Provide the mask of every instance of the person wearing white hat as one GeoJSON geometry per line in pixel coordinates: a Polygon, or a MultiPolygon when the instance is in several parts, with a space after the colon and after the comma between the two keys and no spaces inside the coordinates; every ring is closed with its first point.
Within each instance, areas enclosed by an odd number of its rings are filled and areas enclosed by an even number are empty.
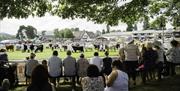
{"type": "Polygon", "coordinates": [[[125,47],[120,50],[120,55],[122,59],[124,62],[123,62],[125,65],[125,70],[128,74],[129,77],[132,77],[133,81],[134,81],[133,84],[136,85],[136,69],[138,65],[138,60],[140,53],[138,48],[139,47],[134,44],[134,40],[132,36],[131,36],[127,38],[126,41],[128,43],[125,47]]]}

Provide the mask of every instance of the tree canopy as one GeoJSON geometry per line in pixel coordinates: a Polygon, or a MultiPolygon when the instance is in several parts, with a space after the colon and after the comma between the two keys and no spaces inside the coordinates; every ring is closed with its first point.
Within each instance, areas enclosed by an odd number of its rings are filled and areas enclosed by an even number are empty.
{"type": "MultiPolygon", "coordinates": [[[[118,6],[118,2],[121,1],[127,1],[125,0],[1,0],[0,5],[0,19],[2,19],[6,17],[11,18],[13,17],[18,18],[26,18],[30,15],[35,16],[40,16],[40,17],[45,15],[45,13],[49,13],[63,18],[63,19],[67,18],[71,19],[78,18],[84,18],[88,20],[94,21],[96,23],[106,24],[110,26],[117,25],[118,25],[119,22],[123,22],[127,24],[129,28],[129,30],[132,30],[132,26],[138,21],[145,21],[145,26],[143,27],[147,28],[149,27],[149,23],[148,23],[150,18],[158,17],[164,16],[166,20],[167,20],[172,22],[175,27],[176,27],[180,26],[180,14],[179,16],[180,8],[180,1],[178,0],[131,0],[127,3],[121,6],[118,6]],[[163,12],[161,11],[166,10],[163,12]]],[[[154,20],[158,20],[158,18],[157,19],[154,20]]]]}

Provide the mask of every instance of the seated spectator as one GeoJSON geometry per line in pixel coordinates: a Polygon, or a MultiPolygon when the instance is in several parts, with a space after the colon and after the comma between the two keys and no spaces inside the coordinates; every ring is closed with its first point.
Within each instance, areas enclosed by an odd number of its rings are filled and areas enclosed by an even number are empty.
{"type": "Polygon", "coordinates": [[[102,72],[107,75],[109,75],[110,74],[112,70],[111,66],[112,62],[112,58],[110,57],[109,56],[109,52],[107,51],[106,50],[105,55],[107,57],[103,58],[103,67],[102,72]]]}
{"type": "Polygon", "coordinates": [[[81,58],[77,60],[77,69],[78,73],[77,71],[78,75],[77,81],[79,82],[79,77],[83,77],[87,76],[87,69],[89,65],[89,63],[87,59],[85,57],[84,59],[84,54],[81,54],[80,57],[81,58]]]}
{"type": "Polygon", "coordinates": [[[2,83],[2,87],[0,87],[0,91],[8,91],[10,87],[10,83],[8,79],[4,79],[2,83]]]}
{"type": "Polygon", "coordinates": [[[47,60],[43,60],[42,63],[43,66],[47,69],[48,69],[47,60]]]}
{"type": "Polygon", "coordinates": [[[42,65],[39,65],[35,67],[32,73],[32,75],[31,84],[27,87],[27,91],[55,91],[55,90],[54,86],[49,83],[48,78],[48,72],[46,68],[42,65]]]}
{"type": "Polygon", "coordinates": [[[67,57],[63,60],[64,72],[64,76],[72,77],[72,79],[74,87],[75,87],[75,83],[76,69],[76,59],[75,58],[71,56],[71,51],[68,50],[67,53],[67,57]]]}
{"type": "Polygon", "coordinates": [[[33,69],[39,64],[37,60],[35,60],[35,56],[36,56],[33,52],[32,54],[31,52],[29,61],[26,62],[25,67],[25,74],[27,78],[30,78],[32,73],[33,69]]]}
{"type": "Polygon", "coordinates": [[[58,56],[58,52],[56,51],[54,51],[52,56],[48,61],[49,74],[51,78],[51,82],[56,86],[56,82],[59,82],[59,78],[62,74],[62,58],[61,60],[58,56]]]}
{"type": "Polygon", "coordinates": [[[113,62],[112,65],[112,71],[110,75],[108,77],[106,74],[105,78],[106,80],[106,84],[107,88],[106,86],[105,91],[128,91],[128,77],[127,73],[126,73],[122,71],[123,67],[123,63],[122,65],[121,61],[117,60],[113,62]]]}
{"type": "Polygon", "coordinates": [[[102,70],[102,67],[103,63],[102,59],[99,57],[99,53],[97,51],[96,53],[95,51],[94,56],[90,61],[89,63],[92,64],[96,65],[101,73],[102,70]]]}
{"type": "Polygon", "coordinates": [[[89,67],[87,69],[87,77],[83,77],[81,81],[83,91],[104,91],[104,84],[103,77],[98,75],[100,75],[100,73],[98,67],[95,65],[89,65],[89,67]]]}
{"type": "Polygon", "coordinates": [[[0,65],[2,65],[7,62],[8,62],[8,56],[5,49],[0,49],[0,65]]]}

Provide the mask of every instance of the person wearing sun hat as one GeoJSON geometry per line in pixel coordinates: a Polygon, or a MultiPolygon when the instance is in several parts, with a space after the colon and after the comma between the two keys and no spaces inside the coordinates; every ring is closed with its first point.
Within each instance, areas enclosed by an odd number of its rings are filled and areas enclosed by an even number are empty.
{"type": "Polygon", "coordinates": [[[120,50],[120,55],[122,59],[124,62],[123,62],[125,66],[125,70],[128,74],[129,77],[132,77],[133,81],[134,81],[133,84],[136,85],[136,69],[138,65],[138,60],[140,53],[138,48],[139,47],[135,45],[134,42],[134,38],[131,36],[129,36],[126,40],[125,42],[128,44],[120,50]]]}

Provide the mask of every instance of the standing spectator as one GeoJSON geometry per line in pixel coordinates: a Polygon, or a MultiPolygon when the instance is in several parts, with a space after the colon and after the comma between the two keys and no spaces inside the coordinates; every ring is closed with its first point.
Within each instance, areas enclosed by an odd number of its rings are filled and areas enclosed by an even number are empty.
{"type": "Polygon", "coordinates": [[[128,37],[126,41],[129,43],[123,48],[122,48],[120,52],[122,60],[123,60],[125,65],[125,69],[128,74],[129,77],[132,77],[133,81],[133,84],[136,85],[136,76],[137,72],[136,74],[136,69],[138,65],[138,60],[140,55],[139,51],[138,46],[137,47],[134,43],[134,41],[133,37],[128,37]]]}
{"type": "Polygon", "coordinates": [[[149,42],[147,43],[146,44],[146,51],[144,53],[142,57],[144,64],[144,69],[142,77],[143,83],[147,82],[146,81],[146,77],[148,77],[148,74],[152,80],[153,77],[154,79],[155,77],[155,72],[154,74],[155,66],[155,62],[156,62],[158,58],[158,54],[157,51],[153,50],[152,45],[153,47],[153,44],[149,42]]]}
{"type": "Polygon", "coordinates": [[[102,72],[107,75],[109,75],[110,74],[112,70],[111,66],[112,62],[112,58],[110,57],[109,56],[109,52],[107,51],[106,50],[105,55],[107,57],[103,58],[103,67],[102,72]]]}
{"type": "Polygon", "coordinates": [[[68,50],[67,53],[67,57],[63,60],[64,72],[64,76],[72,77],[73,85],[75,88],[75,83],[76,69],[76,59],[75,58],[71,56],[71,51],[68,50]]]}
{"type": "Polygon", "coordinates": [[[31,84],[27,87],[27,91],[55,91],[55,90],[54,86],[49,83],[48,78],[48,72],[46,68],[42,65],[37,65],[39,66],[36,66],[32,73],[32,77],[31,84]]]}
{"type": "Polygon", "coordinates": [[[84,54],[81,54],[80,57],[81,58],[77,60],[77,74],[78,72],[77,76],[78,74],[77,80],[79,84],[79,77],[83,77],[87,76],[87,69],[89,65],[89,63],[87,59],[85,57],[84,59],[84,54]]]}
{"type": "Polygon", "coordinates": [[[35,56],[36,56],[33,52],[32,54],[31,52],[29,61],[26,62],[25,67],[25,73],[27,77],[27,78],[31,78],[32,72],[35,67],[39,64],[37,60],[35,60],[35,56]]]}
{"type": "Polygon", "coordinates": [[[162,46],[161,42],[157,41],[156,41],[152,44],[154,44],[154,48],[156,49],[158,56],[158,60],[157,58],[156,64],[157,70],[158,80],[161,80],[161,74],[163,70],[164,58],[165,52],[162,48],[162,46]]]}
{"type": "Polygon", "coordinates": [[[168,68],[169,70],[171,75],[174,76],[172,75],[176,75],[175,68],[176,64],[180,64],[180,49],[178,41],[174,40],[173,40],[169,43],[171,43],[172,48],[167,51],[166,56],[167,54],[168,68]]]}
{"type": "MultiPolygon", "coordinates": [[[[30,77],[28,75],[27,77],[26,71],[27,69],[25,65],[25,67],[24,74],[26,78],[26,85],[30,77]]],[[[27,63],[28,62],[30,58],[28,57],[26,57],[25,63],[27,63]]]]}
{"type": "Polygon", "coordinates": [[[123,64],[120,62],[122,61],[116,60],[112,63],[112,71],[110,75],[108,77],[107,75],[105,76],[106,80],[106,82],[107,88],[106,86],[105,91],[128,91],[128,77],[127,73],[126,73],[122,71],[123,67],[123,64]]]}
{"type": "Polygon", "coordinates": [[[99,57],[99,53],[97,51],[96,53],[95,51],[94,56],[90,61],[89,63],[92,64],[96,65],[101,73],[102,70],[102,67],[103,63],[102,59],[99,57]]]}
{"type": "Polygon", "coordinates": [[[53,53],[52,57],[49,58],[48,63],[49,74],[51,79],[51,81],[56,87],[56,82],[59,82],[59,78],[62,74],[62,58],[61,60],[58,56],[58,52],[57,51],[53,51],[53,53]]]}
{"type": "Polygon", "coordinates": [[[100,74],[98,67],[95,65],[89,65],[88,69],[87,70],[87,77],[82,78],[81,82],[83,91],[104,91],[104,82],[102,76],[99,76],[100,74]]]}

